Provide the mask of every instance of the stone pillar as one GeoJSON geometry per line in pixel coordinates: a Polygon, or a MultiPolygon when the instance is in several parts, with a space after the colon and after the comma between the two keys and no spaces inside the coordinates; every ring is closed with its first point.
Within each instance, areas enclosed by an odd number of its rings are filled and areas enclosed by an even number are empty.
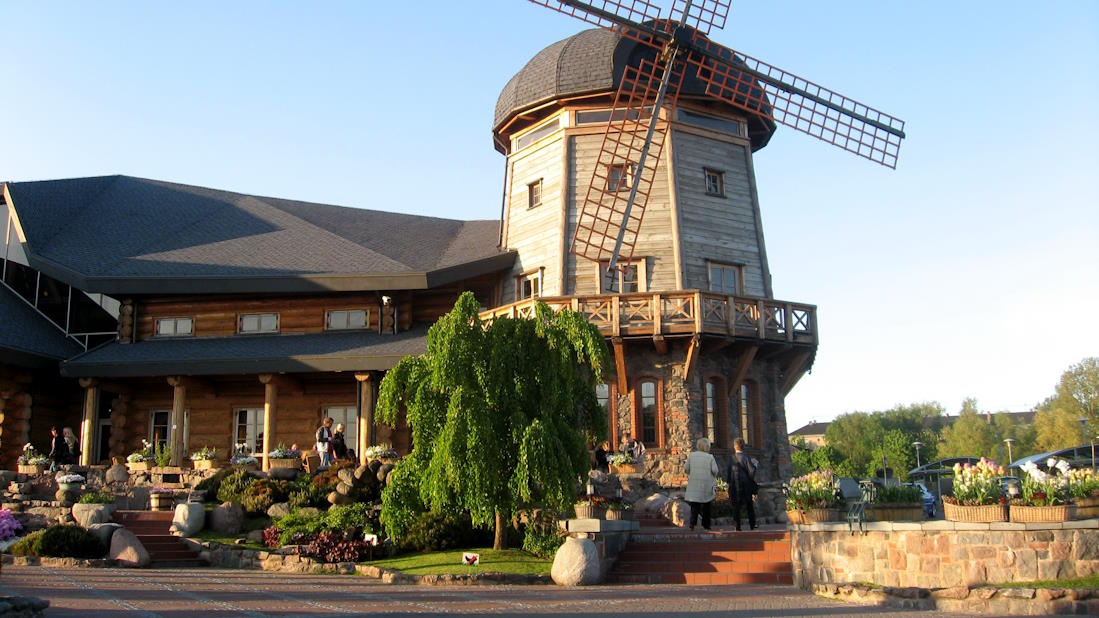
{"type": "Polygon", "coordinates": [[[134,312],[133,299],[127,298],[121,301],[119,309],[117,338],[120,343],[128,344],[133,342],[133,334],[135,317],[134,312]]]}
{"type": "Polygon", "coordinates": [[[128,454],[127,447],[126,425],[128,410],[129,395],[121,394],[112,402],[110,419],[111,423],[111,436],[108,444],[110,456],[125,459],[128,454]]]}
{"type": "Polygon", "coordinates": [[[173,402],[169,425],[169,441],[171,452],[170,466],[180,466],[183,460],[184,436],[184,423],[186,400],[186,386],[184,378],[177,376],[167,378],[168,383],[173,387],[173,402]]]}
{"type": "Polygon", "coordinates": [[[98,421],[98,408],[100,389],[98,380],[93,378],[81,378],[79,382],[80,386],[85,389],[84,405],[80,439],[81,448],[80,465],[85,466],[90,465],[92,461],[94,442],[94,434],[96,430],[98,421]]]}
{"type": "Polygon", "coordinates": [[[275,446],[274,437],[278,390],[274,374],[259,374],[259,381],[265,385],[265,400],[264,404],[262,469],[265,471],[269,470],[269,459],[268,454],[275,446]]]}
{"type": "Polygon", "coordinates": [[[355,377],[359,384],[359,417],[357,443],[357,454],[362,464],[366,462],[365,452],[368,447],[374,445],[376,438],[374,414],[375,410],[375,403],[373,395],[373,381],[371,372],[355,373],[355,377]]]}

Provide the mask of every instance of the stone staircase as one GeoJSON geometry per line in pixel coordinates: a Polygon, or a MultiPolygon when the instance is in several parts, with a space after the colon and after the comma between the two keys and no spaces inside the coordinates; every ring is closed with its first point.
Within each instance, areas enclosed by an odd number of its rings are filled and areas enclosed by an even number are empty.
{"type": "Polygon", "coordinates": [[[624,551],[620,553],[608,576],[608,583],[723,585],[750,584],[778,584],[789,585],[793,584],[790,538],[785,528],[736,532],[732,530],[691,531],[673,527],[661,527],[655,522],[643,522],[641,531],[633,533],[624,551]]]}
{"type": "Polygon", "coordinates": [[[189,546],[173,535],[169,531],[173,516],[173,511],[115,511],[113,520],[134,533],[150,555],[150,568],[186,568],[206,565],[189,546]]]}

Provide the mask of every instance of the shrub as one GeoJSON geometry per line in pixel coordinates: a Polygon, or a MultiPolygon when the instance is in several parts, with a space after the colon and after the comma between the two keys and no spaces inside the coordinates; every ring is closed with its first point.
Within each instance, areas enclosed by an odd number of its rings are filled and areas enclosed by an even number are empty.
{"type": "Polygon", "coordinates": [[[922,494],[918,486],[886,486],[876,489],[874,498],[874,502],[880,504],[893,504],[922,503],[922,494]]]}
{"type": "Polygon", "coordinates": [[[815,471],[803,476],[792,479],[786,491],[786,510],[804,510],[820,508],[829,508],[839,506],[842,502],[835,490],[831,470],[815,471]]]}
{"type": "Polygon", "coordinates": [[[108,492],[95,491],[85,493],[81,496],[78,502],[82,504],[100,504],[111,505],[115,504],[116,499],[114,495],[108,492]]]}
{"type": "Polygon", "coordinates": [[[401,548],[410,551],[438,551],[470,546],[476,536],[468,514],[463,515],[459,518],[436,512],[428,511],[415,516],[405,535],[399,542],[401,548]]]}
{"type": "Polygon", "coordinates": [[[288,496],[288,481],[269,479],[259,479],[247,485],[241,494],[240,502],[245,511],[255,513],[265,513],[274,503],[286,501],[288,496]]]}
{"type": "Polygon", "coordinates": [[[59,525],[36,532],[29,535],[12,546],[11,550],[14,555],[80,558],[102,558],[107,551],[95,537],[79,526],[73,525],[59,525]]]}
{"type": "Polygon", "coordinates": [[[237,470],[225,468],[217,471],[215,474],[200,481],[196,486],[196,490],[200,490],[205,492],[205,496],[209,498],[214,498],[218,495],[221,483],[226,477],[237,470]]]}
{"type": "MultiPolygon", "coordinates": [[[[323,512],[315,515],[304,515],[298,511],[293,511],[287,515],[274,521],[272,526],[275,530],[270,536],[277,539],[277,545],[268,543],[268,547],[276,547],[293,543],[296,535],[313,535],[324,530],[326,523],[326,516],[323,512]]],[[[265,543],[269,535],[265,529],[265,543]]]]}
{"type": "Polygon", "coordinates": [[[348,505],[334,506],[327,512],[325,525],[327,530],[338,531],[357,530],[359,533],[373,531],[371,519],[372,505],[365,503],[355,503],[348,505]]]}
{"type": "Polygon", "coordinates": [[[523,550],[542,558],[552,558],[560,546],[564,543],[566,536],[559,531],[553,524],[531,523],[526,526],[522,547],[523,550]]]}
{"type": "Polygon", "coordinates": [[[328,507],[327,495],[331,491],[323,486],[315,484],[309,476],[303,475],[291,482],[288,487],[288,496],[287,500],[292,511],[304,507],[328,507]]]}
{"type": "Polygon", "coordinates": [[[333,490],[339,481],[338,476],[338,471],[342,469],[351,468],[356,468],[355,462],[347,460],[341,460],[336,462],[327,469],[317,472],[312,478],[312,483],[316,486],[329,491],[333,490]]]}
{"type": "Polygon", "coordinates": [[[222,479],[216,495],[219,502],[232,502],[241,503],[244,491],[251,484],[256,480],[250,476],[246,470],[239,469],[230,473],[222,479]]]}
{"type": "Polygon", "coordinates": [[[369,545],[357,536],[346,535],[340,532],[332,531],[322,531],[316,535],[301,553],[327,563],[348,562],[359,562],[366,559],[371,555],[369,545]]]}

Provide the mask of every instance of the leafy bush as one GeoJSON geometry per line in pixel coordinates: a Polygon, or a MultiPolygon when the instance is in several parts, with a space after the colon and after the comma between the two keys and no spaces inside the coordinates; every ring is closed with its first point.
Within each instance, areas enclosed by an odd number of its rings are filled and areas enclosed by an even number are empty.
{"type": "Polygon", "coordinates": [[[287,481],[271,479],[258,479],[246,486],[241,495],[241,504],[245,511],[253,513],[265,513],[274,503],[286,501],[288,497],[289,485],[287,481]]]}
{"type": "Polygon", "coordinates": [[[324,531],[317,534],[301,553],[325,562],[333,563],[342,562],[359,562],[366,559],[371,555],[369,545],[361,540],[361,537],[349,535],[334,531],[324,531]]]}
{"type": "Polygon", "coordinates": [[[875,493],[874,502],[881,504],[891,504],[922,503],[922,494],[918,486],[887,486],[876,489],[875,493]]]}
{"type": "Polygon", "coordinates": [[[289,483],[287,500],[292,511],[304,507],[328,507],[327,495],[331,491],[327,488],[313,483],[313,479],[306,475],[302,475],[289,483]]]}
{"type": "Polygon", "coordinates": [[[339,482],[338,475],[339,470],[349,468],[356,468],[355,462],[347,460],[341,460],[336,462],[326,470],[319,471],[313,476],[311,481],[313,485],[330,491],[334,489],[339,482]]]}
{"type": "Polygon", "coordinates": [[[225,468],[218,471],[213,475],[202,480],[196,486],[196,490],[200,490],[205,492],[205,496],[209,498],[213,498],[217,497],[222,481],[229,475],[237,471],[233,469],[225,468]]]}
{"type": "Polygon", "coordinates": [[[274,521],[272,527],[275,531],[270,534],[265,529],[265,543],[269,537],[277,540],[277,544],[268,543],[268,547],[277,547],[293,543],[295,535],[312,535],[324,531],[326,524],[326,513],[320,513],[313,515],[305,515],[298,511],[294,511],[274,521]]]}
{"type": "Polygon", "coordinates": [[[536,556],[543,558],[553,558],[558,548],[564,543],[566,537],[552,524],[533,523],[526,526],[522,549],[536,556]]]}
{"type": "Polygon", "coordinates": [[[114,495],[108,492],[94,491],[85,493],[81,496],[78,502],[82,504],[100,504],[111,505],[115,504],[116,499],[114,495]]]}
{"type": "Polygon", "coordinates": [[[428,511],[415,516],[405,535],[399,541],[399,545],[402,549],[410,551],[437,551],[472,546],[477,535],[467,514],[457,518],[441,513],[428,511]]]}
{"type": "Polygon", "coordinates": [[[216,495],[219,502],[232,502],[241,503],[245,489],[255,481],[246,470],[238,469],[225,476],[221,481],[216,495]]]}
{"type": "Polygon", "coordinates": [[[358,530],[359,533],[373,531],[371,517],[372,505],[365,503],[355,503],[347,505],[335,506],[331,507],[326,516],[326,529],[336,531],[358,530]]]}
{"type": "Polygon", "coordinates": [[[13,555],[82,558],[102,558],[107,550],[95,537],[79,526],[73,525],[59,525],[30,534],[19,541],[10,548],[13,555]]]}

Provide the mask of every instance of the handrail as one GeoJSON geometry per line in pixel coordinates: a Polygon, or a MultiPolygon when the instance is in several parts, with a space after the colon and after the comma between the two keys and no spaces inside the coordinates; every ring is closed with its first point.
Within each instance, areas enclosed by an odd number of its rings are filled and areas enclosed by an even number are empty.
{"type": "Polygon", "coordinates": [[[555,312],[567,308],[583,314],[607,336],[716,334],[813,345],[817,343],[816,306],[757,297],[731,296],[697,290],[667,292],[562,296],[526,299],[481,312],[480,319],[488,321],[498,317],[533,317],[536,302],[543,302],[555,312]]]}

